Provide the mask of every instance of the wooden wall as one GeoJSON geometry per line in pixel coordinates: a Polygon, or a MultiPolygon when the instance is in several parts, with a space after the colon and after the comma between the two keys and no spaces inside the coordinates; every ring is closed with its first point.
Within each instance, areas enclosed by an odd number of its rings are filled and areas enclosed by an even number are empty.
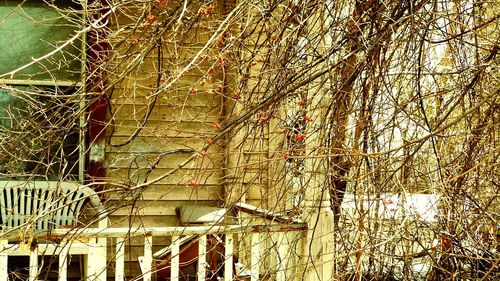
{"type": "Polygon", "coordinates": [[[143,16],[131,7],[122,10],[114,23],[115,33],[110,34],[114,58],[110,82],[120,78],[128,66],[133,65],[124,79],[116,82],[110,91],[107,135],[106,162],[107,175],[110,189],[116,188],[114,182],[118,183],[119,192],[110,192],[108,206],[118,208],[112,214],[112,222],[118,226],[125,226],[131,223],[152,226],[176,225],[175,207],[192,203],[213,205],[219,203],[223,195],[222,183],[224,156],[224,143],[215,143],[206,151],[202,151],[203,147],[216,132],[220,121],[224,116],[220,87],[222,80],[220,69],[213,51],[203,52],[203,58],[196,59],[197,53],[202,49],[210,34],[212,22],[216,22],[214,14],[198,25],[172,33],[175,25],[165,28],[170,17],[178,15],[178,2],[167,5],[153,4],[149,13],[143,16]],[[140,189],[133,189],[138,185],[163,176],[163,178],[140,189]],[[194,60],[194,67],[187,71],[183,69],[194,60]],[[180,169],[179,165],[189,159],[194,159],[180,169]],[[163,27],[167,31],[161,34],[163,27]]]}
{"type": "MultiPolygon", "coordinates": [[[[219,128],[219,124],[224,116],[223,99],[220,86],[223,82],[221,67],[217,62],[216,50],[208,50],[198,59],[197,54],[208,40],[217,16],[210,14],[198,26],[181,27],[175,32],[176,24],[167,26],[170,19],[179,16],[178,3],[161,4],[153,1],[148,15],[141,14],[143,3],[136,7],[121,7],[113,21],[112,31],[109,35],[111,46],[110,84],[107,134],[108,140],[106,147],[107,203],[112,227],[144,226],[149,227],[170,226],[179,225],[176,208],[188,204],[219,206],[223,203],[224,142],[213,143],[206,151],[202,149],[219,128]],[[187,72],[183,69],[193,61],[194,65],[187,72]]],[[[131,239],[128,244],[126,259],[132,267],[131,276],[139,274],[137,258],[142,252],[142,240],[131,239]]],[[[154,239],[155,250],[169,244],[169,239],[154,239]]],[[[198,16],[188,12],[185,16],[198,16]]]]}
{"type": "MultiPolygon", "coordinates": [[[[278,107],[265,108],[234,128],[230,133],[212,143],[212,138],[237,117],[249,110],[282,86],[273,84],[273,77],[277,70],[273,65],[276,54],[269,50],[276,43],[273,34],[281,33],[279,24],[253,23],[250,16],[248,30],[242,30],[239,22],[232,22],[221,35],[214,36],[221,21],[231,8],[215,4],[211,13],[200,12],[212,10],[211,5],[201,4],[190,7],[184,16],[188,18],[199,17],[194,25],[167,25],[170,20],[179,18],[178,2],[155,1],[145,15],[141,6],[120,8],[113,20],[113,31],[109,34],[112,52],[110,71],[110,82],[106,156],[106,170],[108,185],[107,207],[111,212],[112,227],[145,226],[170,226],[179,224],[175,209],[186,204],[232,207],[235,202],[243,201],[261,207],[281,212],[286,195],[283,183],[286,143],[283,109],[278,107]],[[239,37],[246,33],[240,43],[231,40],[239,37]],[[207,150],[201,149],[210,143],[207,150]]],[[[134,266],[133,272],[138,272],[135,262],[142,249],[140,240],[131,240],[126,259],[134,266]]],[[[249,7],[247,12],[260,16],[260,7],[249,7]]],[[[166,240],[153,242],[159,247],[170,243],[166,240]]]]}

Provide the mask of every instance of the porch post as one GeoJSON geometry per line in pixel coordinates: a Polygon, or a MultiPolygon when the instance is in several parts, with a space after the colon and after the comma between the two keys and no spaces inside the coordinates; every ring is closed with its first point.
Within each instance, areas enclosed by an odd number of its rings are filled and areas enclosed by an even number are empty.
{"type": "Polygon", "coordinates": [[[39,270],[38,265],[38,248],[36,245],[35,248],[30,250],[29,263],[29,275],[28,280],[30,281],[34,281],[38,279],[39,270]]]}
{"type": "Polygon", "coordinates": [[[125,239],[123,238],[117,238],[116,241],[116,246],[115,277],[115,281],[123,281],[125,278],[124,274],[125,272],[125,239]]]}
{"type": "Polygon", "coordinates": [[[308,225],[308,229],[306,241],[303,253],[305,254],[305,280],[318,280],[323,281],[332,280],[333,276],[334,260],[334,215],[330,205],[329,196],[329,189],[327,184],[326,161],[325,154],[330,152],[323,149],[324,145],[321,141],[323,138],[322,133],[318,129],[320,125],[322,116],[321,113],[322,105],[321,94],[317,94],[311,101],[312,108],[311,113],[314,122],[309,129],[314,132],[309,135],[307,139],[306,150],[309,154],[306,160],[306,173],[308,185],[305,194],[304,211],[303,216],[308,225]]]}
{"type": "MultiPolygon", "coordinates": [[[[308,231],[303,251],[305,264],[304,280],[317,280],[322,281],[333,280],[334,258],[334,216],[330,200],[330,189],[328,185],[327,160],[332,151],[327,148],[326,137],[326,115],[331,102],[331,97],[327,88],[328,74],[311,83],[307,90],[306,115],[308,120],[305,143],[306,153],[305,167],[306,175],[306,184],[303,217],[308,224],[308,231]]],[[[320,8],[312,18],[310,29],[324,30],[323,26],[325,14],[320,8]]],[[[329,65],[327,61],[317,66],[318,69],[323,69],[329,65]]],[[[319,46],[319,52],[326,44],[325,39],[319,46]]]]}
{"type": "Polygon", "coordinates": [[[258,281],[259,279],[259,269],[261,261],[260,240],[260,234],[259,232],[255,232],[251,234],[251,281],[258,281]]]}
{"type": "Polygon", "coordinates": [[[71,247],[70,241],[63,241],[62,243],[63,245],[58,258],[59,258],[59,272],[58,281],[66,281],[67,279],[67,272],[68,258],[67,260],[69,248],[71,247]]]}
{"type": "Polygon", "coordinates": [[[225,247],[224,260],[225,258],[224,267],[224,280],[227,281],[232,281],[233,279],[233,251],[234,235],[229,233],[225,235],[225,247]]]}
{"type": "Polygon", "coordinates": [[[180,236],[172,236],[171,241],[172,239],[171,248],[171,281],[179,281],[180,274],[179,273],[180,259],[179,254],[180,256],[180,236]]]}
{"type": "Polygon", "coordinates": [[[198,245],[198,254],[197,275],[197,280],[200,281],[205,281],[206,279],[206,271],[207,263],[206,258],[207,240],[207,236],[202,234],[199,238],[198,245]]]}
{"type": "Polygon", "coordinates": [[[152,267],[153,259],[152,244],[153,240],[152,242],[153,237],[150,235],[146,235],[144,241],[144,259],[143,276],[143,280],[146,281],[151,281],[152,279],[152,267]]]}
{"type": "Polygon", "coordinates": [[[89,243],[89,252],[87,260],[87,278],[90,278],[90,280],[99,281],[106,281],[107,273],[106,247],[106,238],[93,238],[89,243]]]}

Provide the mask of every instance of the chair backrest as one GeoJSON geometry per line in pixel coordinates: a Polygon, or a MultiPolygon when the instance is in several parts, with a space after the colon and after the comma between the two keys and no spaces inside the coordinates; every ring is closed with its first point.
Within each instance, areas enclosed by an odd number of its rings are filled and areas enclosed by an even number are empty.
{"type": "Polygon", "coordinates": [[[0,217],[2,228],[9,229],[18,227],[24,224],[32,225],[36,231],[47,231],[51,229],[63,226],[74,226],[78,221],[78,217],[81,212],[84,205],[88,202],[97,210],[101,209],[100,199],[90,187],[85,187],[78,183],[70,182],[44,181],[14,181],[0,180],[0,217]]]}

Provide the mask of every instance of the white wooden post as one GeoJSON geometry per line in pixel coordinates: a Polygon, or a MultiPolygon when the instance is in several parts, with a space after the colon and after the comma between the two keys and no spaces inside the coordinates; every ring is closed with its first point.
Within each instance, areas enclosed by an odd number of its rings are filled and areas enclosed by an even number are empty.
{"type": "Polygon", "coordinates": [[[144,263],[143,280],[146,281],[151,281],[152,279],[152,264],[153,260],[152,245],[152,241],[153,237],[149,235],[146,235],[144,241],[144,263]]]}
{"type": "Polygon", "coordinates": [[[90,239],[89,244],[89,250],[86,261],[86,268],[87,266],[86,274],[85,278],[88,280],[92,280],[96,278],[97,264],[96,259],[97,255],[96,250],[96,243],[95,239],[90,239]]]}
{"type": "Polygon", "coordinates": [[[0,240],[0,280],[8,280],[8,255],[7,250],[8,240],[0,240]]]}
{"type": "MultiPolygon", "coordinates": [[[[325,76],[324,79],[319,79],[310,85],[307,91],[308,95],[308,104],[307,109],[309,116],[313,121],[308,123],[306,131],[310,132],[306,139],[306,151],[308,151],[308,156],[304,161],[304,182],[308,183],[307,187],[304,191],[303,220],[308,223],[307,244],[304,253],[307,257],[307,262],[304,274],[304,280],[333,280],[332,274],[335,263],[333,253],[334,239],[333,226],[334,218],[332,208],[330,201],[330,190],[324,183],[328,180],[330,172],[326,169],[328,158],[324,156],[330,153],[336,153],[338,152],[318,148],[324,146],[325,132],[322,128],[325,128],[324,122],[332,102],[336,102],[335,99],[330,98],[327,93],[329,76],[325,76]]],[[[313,30],[321,30],[323,21],[315,19],[307,26],[313,30]]],[[[320,17],[324,15],[323,8],[327,5],[319,5],[318,10],[314,13],[320,17]]],[[[321,42],[318,51],[321,52],[324,50],[321,42]]],[[[340,138],[334,142],[341,142],[340,138]]],[[[343,126],[341,123],[335,126],[343,126]]]]}
{"type": "Polygon", "coordinates": [[[68,252],[70,245],[69,246],[70,241],[62,241],[62,248],[59,254],[59,262],[58,260],[59,268],[58,281],[66,281],[67,279],[67,258],[68,252]]]}
{"type": "Polygon", "coordinates": [[[29,281],[33,281],[37,280],[38,274],[38,249],[39,248],[35,247],[36,248],[30,251],[29,264],[29,275],[28,279],[29,281]]]}
{"type": "Polygon", "coordinates": [[[301,237],[300,249],[299,253],[300,253],[298,261],[299,261],[299,265],[298,270],[299,273],[303,273],[306,272],[308,259],[307,249],[308,247],[308,238],[309,236],[308,231],[304,231],[300,233],[301,237]]]}
{"type": "Polygon", "coordinates": [[[124,269],[125,259],[125,242],[124,238],[117,238],[116,241],[116,254],[115,275],[115,281],[123,281],[124,279],[124,275],[125,267],[124,269]]]}
{"type": "Polygon", "coordinates": [[[205,281],[206,279],[206,256],[207,240],[207,236],[202,234],[199,238],[198,245],[198,264],[197,273],[198,281],[205,281]]]}
{"type": "Polygon", "coordinates": [[[106,253],[106,238],[92,238],[89,242],[89,248],[87,262],[87,279],[95,281],[106,281],[107,278],[106,274],[107,270],[106,253]]]}
{"type": "Polygon", "coordinates": [[[287,248],[286,234],[281,232],[277,234],[277,248],[278,246],[277,263],[278,267],[277,270],[276,281],[286,281],[286,270],[285,272],[287,254],[288,246],[287,248]]]}
{"type": "Polygon", "coordinates": [[[224,256],[225,260],[224,269],[224,281],[232,281],[233,279],[233,248],[234,238],[233,234],[226,234],[225,237],[225,252],[224,256]]]}
{"type": "Polygon", "coordinates": [[[180,259],[179,255],[180,241],[180,237],[178,236],[172,236],[171,251],[171,281],[179,281],[179,273],[180,259]]]}
{"type": "Polygon", "coordinates": [[[97,251],[98,255],[97,256],[98,258],[96,262],[98,263],[97,272],[97,277],[96,281],[107,281],[107,238],[97,238],[97,251]]]}
{"type": "Polygon", "coordinates": [[[259,279],[259,268],[261,260],[260,253],[260,234],[257,232],[255,232],[251,234],[251,281],[258,281],[259,279]]]}

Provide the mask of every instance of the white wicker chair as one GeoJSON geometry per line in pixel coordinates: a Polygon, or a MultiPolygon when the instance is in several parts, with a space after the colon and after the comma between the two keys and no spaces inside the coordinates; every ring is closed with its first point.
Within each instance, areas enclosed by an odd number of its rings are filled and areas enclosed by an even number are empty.
{"type": "MultiPolygon", "coordinates": [[[[92,256],[92,264],[101,264],[105,266],[97,267],[90,264],[86,273],[88,277],[93,276],[93,280],[105,280],[106,274],[106,238],[90,239],[96,241],[80,242],[72,241],[73,237],[63,237],[64,243],[40,243],[28,250],[23,249],[15,244],[10,244],[5,237],[12,237],[12,231],[21,231],[25,233],[50,234],[52,229],[68,227],[77,227],[79,223],[79,216],[86,205],[90,204],[97,215],[98,227],[104,230],[107,226],[107,215],[95,191],[90,188],[73,182],[39,181],[0,181],[0,220],[1,224],[0,241],[0,280],[7,280],[7,262],[8,255],[28,255],[33,258],[30,261],[30,280],[36,280],[38,273],[37,256],[51,254],[48,250],[38,252],[37,248],[52,249],[52,255],[59,255],[66,259],[67,254],[79,254],[86,253],[92,256]]],[[[60,262],[60,276],[59,280],[65,280],[65,276],[61,278],[61,274],[66,276],[66,269],[67,263],[60,262]]]]}
{"type": "Polygon", "coordinates": [[[78,222],[78,218],[86,202],[89,202],[92,207],[97,211],[99,215],[103,215],[103,209],[101,205],[100,200],[95,191],[88,187],[84,187],[76,183],[67,182],[25,181],[0,181],[0,220],[2,228],[11,229],[23,226],[28,226],[33,223],[33,228],[38,232],[45,232],[55,228],[71,226],[76,226],[78,222]]]}

